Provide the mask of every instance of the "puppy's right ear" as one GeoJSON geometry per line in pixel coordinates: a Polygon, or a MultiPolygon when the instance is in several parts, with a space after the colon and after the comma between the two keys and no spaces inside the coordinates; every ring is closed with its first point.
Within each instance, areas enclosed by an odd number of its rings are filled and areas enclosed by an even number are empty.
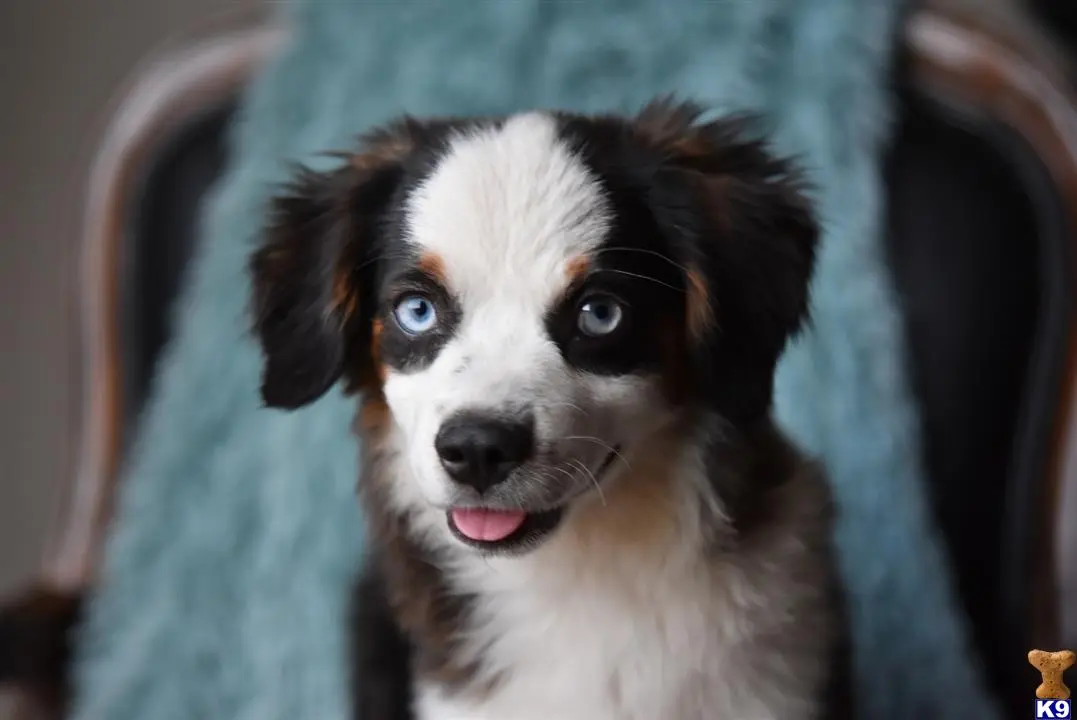
{"type": "Polygon", "coordinates": [[[401,153],[380,149],[350,158],[347,166],[321,174],[302,169],[285,191],[272,201],[270,220],[262,247],[252,255],[249,267],[253,283],[254,329],[264,354],[261,394],[267,406],[294,410],[319,398],[344,374],[355,379],[357,385],[370,375],[371,324],[374,310],[374,261],[380,254],[381,219],[402,176],[401,153]]]}

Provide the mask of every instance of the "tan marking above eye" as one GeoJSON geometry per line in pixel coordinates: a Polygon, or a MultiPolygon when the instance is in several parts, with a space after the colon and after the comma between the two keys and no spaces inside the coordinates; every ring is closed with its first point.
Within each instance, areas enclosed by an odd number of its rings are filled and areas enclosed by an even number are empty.
{"type": "Polygon", "coordinates": [[[420,257],[416,265],[417,269],[442,286],[447,286],[447,279],[444,260],[438,253],[431,251],[424,251],[420,257]]]}
{"type": "Polygon", "coordinates": [[[580,281],[589,270],[591,266],[591,258],[585,254],[581,254],[569,259],[565,266],[565,274],[569,284],[572,285],[580,281]]]}
{"type": "Polygon", "coordinates": [[[711,297],[705,278],[697,271],[693,269],[687,272],[686,313],[688,334],[693,338],[697,340],[703,337],[707,331],[715,325],[715,315],[711,297]]]}

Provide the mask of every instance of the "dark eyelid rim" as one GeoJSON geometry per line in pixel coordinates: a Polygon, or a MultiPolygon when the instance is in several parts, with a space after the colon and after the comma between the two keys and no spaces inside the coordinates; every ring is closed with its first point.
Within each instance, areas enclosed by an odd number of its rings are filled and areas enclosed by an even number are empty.
{"type": "Polygon", "coordinates": [[[587,302],[596,298],[609,298],[615,301],[618,305],[627,310],[632,308],[631,304],[622,294],[603,288],[599,288],[589,289],[584,287],[577,297],[576,305],[577,311],[582,310],[582,306],[587,302]]]}
{"type": "Polygon", "coordinates": [[[609,287],[613,283],[604,283],[600,280],[596,282],[596,277],[602,273],[602,268],[596,268],[585,273],[567,287],[562,295],[559,305],[563,307],[571,306],[576,314],[582,309],[582,305],[589,299],[602,296],[612,298],[626,310],[632,310],[632,303],[626,298],[625,294],[609,287]]]}

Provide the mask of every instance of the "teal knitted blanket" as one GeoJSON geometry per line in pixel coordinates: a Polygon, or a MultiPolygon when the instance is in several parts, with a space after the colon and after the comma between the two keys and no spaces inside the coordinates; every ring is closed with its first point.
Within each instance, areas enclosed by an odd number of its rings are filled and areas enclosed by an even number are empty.
{"type": "Polygon", "coordinates": [[[769,118],[781,149],[801,154],[817,187],[825,234],[814,290],[814,326],[784,357],[777,383],[777,415],[797,439],[826,460],[842,512],[839,534],[842,568],[851,596],[861,718],[997,718],[969,649],[938,539],[922,497],[915,411],[904,374],[900,323],[881,252],[879,155],[888,135],[888,78],[900,0],[467,0],[372,2],[294,0],[288,11],[296,40],[251,87],[231,139],[235,158],[205,212],[202,247],[178,309],[178,327],[126,472],[102,578],[80,641],[75,716],[79,720],[343,720],[347,713],[344,612],[350,580],[361,557],[363,525],[353,496],[359,458],[349,427],[353,405],[336,393],[294,415],[259,409],[259,353],[246,331],[247,283],[243,267],[257,235],[266,199],[292,159],[321,164],[320,151],[350,148],[353,135],[398,113],[489,113],[539,106],[589,110],[634,110],[652,95],[672,91],[724,110],[754,110],[769,118]]]}

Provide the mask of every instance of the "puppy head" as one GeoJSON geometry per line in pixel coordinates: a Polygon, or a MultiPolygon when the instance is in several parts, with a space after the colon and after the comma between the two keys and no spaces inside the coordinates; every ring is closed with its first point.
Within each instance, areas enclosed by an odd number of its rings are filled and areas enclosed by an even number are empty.
{"type": "Polygon", "coordinates": [[[265,246],[252,257],[258,333],[266,358],[262,390],[267,405],[292,409],[315,400],[339,379],[387,406],[392,420],[377,439],[396,448],[391,492],[397,510],[436,513],[453,537],[485,551],[524,549],[552,530],[567,509],[617,474],[630,454],[670,421],[717,414],[733,426],[755,423],[769,412],[774,368],[786,341],[805,315],[817,230],[789,163],[773,157],[733,121],[699,122],[699,108],[659,101],[632,118],[530,113],[495,120],[398,122],[366,138],[364,151],[335,173],[302,174],[288,193],[277,199],[265,246]]]}

